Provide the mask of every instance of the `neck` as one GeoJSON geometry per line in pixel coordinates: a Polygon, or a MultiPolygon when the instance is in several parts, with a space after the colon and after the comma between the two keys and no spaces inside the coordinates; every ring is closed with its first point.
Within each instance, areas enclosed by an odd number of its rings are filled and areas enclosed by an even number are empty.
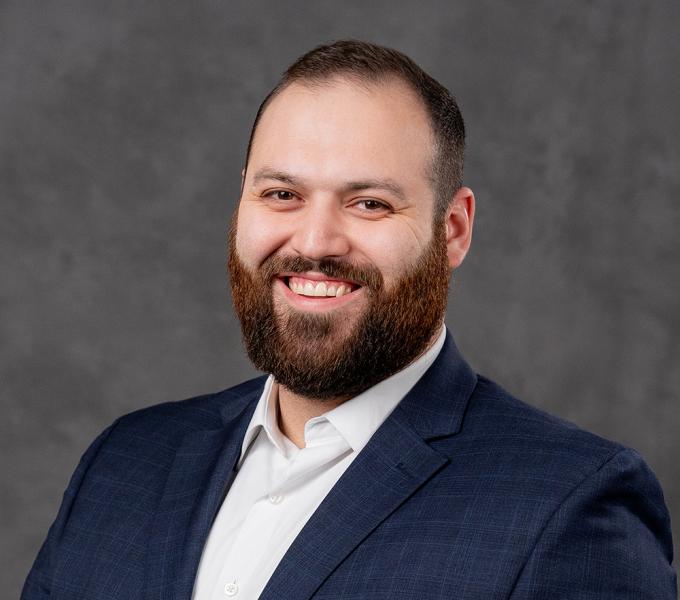
{"type": "Polygon", "coordinates": [[[305,447],[304,428],[307,421],[312,418],[322,415],[350,399],[350,396],[340,396],[321,400],[304,397],[294,393],[283,386],[279,384],[278,405],[278,423],[280,431],[299,448],[305,447]]]}

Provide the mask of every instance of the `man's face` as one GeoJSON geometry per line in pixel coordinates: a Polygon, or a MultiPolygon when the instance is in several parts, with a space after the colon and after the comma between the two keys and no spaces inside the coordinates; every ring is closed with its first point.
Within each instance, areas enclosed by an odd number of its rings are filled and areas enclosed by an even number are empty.
{"type": "Polygon", "coordinates": [[[362,85],[342,79],[312,87],[294,83],[277,96],[265,110],[255,135],[238,211],[230,237],[230,270],[235,308],[240,318],[249,355],[258,368],[273,373],[280,383],[303,396],[322,398],[355,395],[402,368],[422,353],[439,329],[445,309],[449,273],[444,225],[433,227],[433,192],[428,178],[433,150],[432,132],[424,109],[411,91],[399,82],[362,85]]]}

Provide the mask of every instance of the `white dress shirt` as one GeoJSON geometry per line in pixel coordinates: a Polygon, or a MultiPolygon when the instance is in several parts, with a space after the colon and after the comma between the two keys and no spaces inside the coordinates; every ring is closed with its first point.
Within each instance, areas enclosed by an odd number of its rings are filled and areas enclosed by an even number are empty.
{"type": "Polygon", "coordinates": [[[444,327],[437,341],[425,354],[401,371],[326,413],[308,420],[304,428],[305,448],[298,448],[278,428],[278,384],[269,376],[245,435],[237,473],[210,531],[199,566],[193,594],[193,600],[257,599],[280,561],[298,534],[333,486],[391,412],[433,363],[444,343],[446,331],[444,327]]]}

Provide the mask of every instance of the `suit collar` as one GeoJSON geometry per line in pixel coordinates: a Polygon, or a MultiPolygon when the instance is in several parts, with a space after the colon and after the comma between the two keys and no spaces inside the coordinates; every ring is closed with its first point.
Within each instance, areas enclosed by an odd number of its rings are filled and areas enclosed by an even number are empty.
{"type": "Polygon", "coordinates": [[[436,360],[430,368],[405,397],[395,410],[396,418],[412,428],[421,438],[425,440],[457,433],[461,426],[468,400],[477,382],[477,376],[460,354],[452,336],[448,330],[444,345],[436,360]]]}

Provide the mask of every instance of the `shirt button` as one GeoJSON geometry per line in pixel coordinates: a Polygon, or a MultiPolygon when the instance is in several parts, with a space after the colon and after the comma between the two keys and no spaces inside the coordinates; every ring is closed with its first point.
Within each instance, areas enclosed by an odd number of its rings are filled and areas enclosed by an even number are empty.
{"type": "Polygon", "coordinates": [[[269,501],[273,504],[277,504],[281,503],[283,499],[283,495],[270,494],[269,497],[269,501]]]}
{"type": "Polygon", "coordinates": [[[224,590],[225,594],[230,597],[236,596],[239,590],[239,588],[236,582],[230,582],[225,585],[224,590]]]}

